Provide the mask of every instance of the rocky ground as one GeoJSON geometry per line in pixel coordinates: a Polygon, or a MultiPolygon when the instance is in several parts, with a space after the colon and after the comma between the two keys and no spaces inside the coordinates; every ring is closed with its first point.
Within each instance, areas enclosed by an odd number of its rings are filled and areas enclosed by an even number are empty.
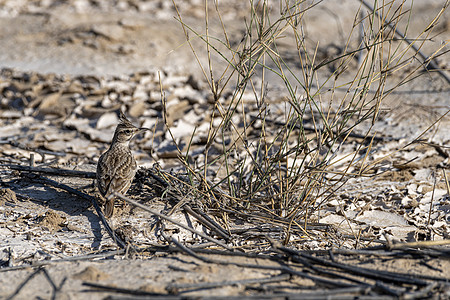
{"type": "MultiPolygon", "coordinates": [[[[181,155],[188,153],[191,165],[202,165],[211,125],[220,127],[223,118],[210,112],[215,103],[202,71],[189,46],[171,1],[14,1],[0,0],[0,106],[1,195],[0,200],[0,298],[11,296],[31,274],[36,274],[14,297],[18,299],[34,298],[51,299],[52,282],[61,287],[57,299],[94,299],[118,296],[131,291],[106,290],[90,284],[133,290],[135,297],[170,295],[175,297],[224,296],[302,295],[327,288],[330,294],[397,297],[412,290],[385,286],[372,278],[360,280],[380,290],[341,290],[333,292],[329,284],[307,276],[320,274],[320,269],[309,269],[282,250],[281,242],[285,240],[291,249],[308,251],[322,258],[348,265],[415,275],[422,280],[428,280],[429,293],[408,295],[412,298],[431,295],[449,297],[450,266],[447,246],[434,246],[424,254],[412,252],[350,252],[354,249],[385,246],[397,242],[448,241],[450,237],[449,161],[450,123],[450,84],[437,73],[427,73],[400,86],[385,98],[379,116],[372,129],[380,138],[373,141],[371,152],[356,158],[371,165],[371,175],[351,178],[312,216],[310,230],[303,232],[297,226],[289,237],[284,230],[286,224],[268,222],[267,215],[251,212],[244,204],[227,204],[231,216],[228,223],[212,212],[215,220],[232,235],[227,245],[246,255],[219,255],[207,251],[199,258],[182,251],[167,236],[195,249],[223,249],[168,221],[162,229],[153,213],[123,204],[110,222],[138,252],[118,250],[115,241],[109,237],[90,202],[39,180],[26,172],[10,169],[14,165],[86,171],[82,178],[42,175],[92,196],[96,194],[92,176],[99,156],[107,149],[118,120],[116,111],[121,108],[135,125],[153,129],[133,141],[133,151],[141,168],[128,196],[155,210],[168,214],[176,201],[191,193],[183,184],[167,188],[150,176],[165,178],[184,176],[181,155]],[[332,258],[325,250],[334,250],[332,258]],[[279,249],[277,256],[269,249],[279,249]]],[[[348,1],[325,1],[306,15],[304,33],[308,47],[317,47],[317,60],[322,61],[339,54],[346,42],[346,33],[350,27],[360,2],[348,1]]],[[[244,36],[249,4],[241,1],[221,5],[221,14],[231,44],[239,43],[244,36]]],[[[269,132],[276,132],[276,121],[284,118],[286,89],[275,75],[266,73],[269,132]]],[[[448,76],[449,13],[448,8],[434,30],[436,34],[420,49],[429,55],[441,47],[437,62],[448,76]]],[[[415,3],[408,29],[409,36],[417,36],[442,8],[443,0],[415,3]]],[[[205,32],[203,1],[180,1],[178,7],[184,22],[200,32],[205,32]]],[[[242,98],[247,108],[239,108],[234,124],[251,123],[258,115],[258,102],[249,91],[242,98]]],[[[348,164],[348,156],[362,140],[354,136],[336,152],[335,171],[348,164]]],[[[287,33],[278,46],[295,73],[300,71],[291,37],[287,33]]],[[[170,217],[199,231],[211,233],[206,225],[182,210],[176,210],[170,217]]],[[[203,41],[191,33],[190,37],[201,64],[207,68],[208,61],[203,41]]],[[[327,82],[322,97],[340,99],[346,92],[327,82]]],[[[224,137],[216,137],[207,154],[212,156],[223,154],[224,137]]],[[[218,78],[226,65],[220,56],[212,55],[214,77],[218,78]]],[[[212,36],[221,34],[220,19],[211,17],[209,29],[212,36]]],[[[223,169],[218,167],[207,174],[211,183],[223,179],[223,169]]],[[[393,75],[387,87],[392,87],[408,71],[407,67],[393,75]]],[[[234,87],[231,83],[220,99],[224,105],[230,101],[234,87]]],[[[363,135],[372,124],[363,122],[354,132],[363,135]]],[[[256,125],[249,133],[249,139],[256,137],[262,128],[256,125]]],[[[345,289],[351,286],[334,282],[333,288],[345,289]]],[[[316,81],[322,81],[334,71],[330,70],[316,81]]],[[[245,156],[245,152],[235,154],[237,159],[245,156]]],[[[311,119],[304,123],[312,127],[311,119]]]]}

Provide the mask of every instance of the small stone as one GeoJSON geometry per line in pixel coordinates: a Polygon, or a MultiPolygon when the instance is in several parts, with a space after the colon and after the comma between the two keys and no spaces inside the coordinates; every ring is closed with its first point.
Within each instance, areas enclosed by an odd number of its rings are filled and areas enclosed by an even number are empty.
{"type": "Polygon", "coordinates": [[[91,30],[96,34],[104,37],[110,40],[117,41],[121,40],[124,36],[125,33],[123,27],[117,24],[100,24],[92,26],[91,30]]]}
{"type": "Polygon", "coordinates": [[[170,100],[166,108],[167,110],[167,121],[170,127],[176,120],[177,120],[181,119],[190,108],[189,103],[186,99],[181,101],[176,98],[172,98],[174,99],[170,100]]]}
{"type": "Polygon", "coordinates": [[[192,104],[199,102],[199,98],[201,98],[201,94],[196,90],[194,90],[191,86],[187,85],[180,87],[178,87],[174,90],[173,95],[178,97],[180,99],[186,99],[192,104]]]}
{"type": "Polygon", "coordinates": [[[8,188],[4,189],[0,189],[0,205],[3,206],[5,202],[10,202],[15,203],[17,202],[17,198],[15,192],[8,188]]]}
{"type": "Polygon", "coordinates": [[[119,25],[120,25],[128,29],[136,29],[145,27],[145,23],[134,18],[127,18],[119,21],[119,25]]]}
{"type": "Polygon", "coordinates": [[[92,266],[90,266],[85,269],[79,273],[73,275],[72,277],[75,279],[86,281],[92,281],[94,282],[106,279],[110,276],[109,275],[103,272],[92,266]]]}
{"type": "Polygon", "coordinates": [[[119,121],[118,118],[117,114],[113,112],[109,112],[102,115],[98,120],[96,125],[96,129],[102,129],[109,128],[109,127],[117,125],[118,121],[119,121]]]}
{"type": "Polygon", "coordinates": [[[132,105],[129,110],[128,113],[130,116],[135,118],[139,117],[143,115],[146,109],[146,105],[145,102],[137,102],[132,105]]]}
{"type": "Polygon", "coordinates": [[[179,121],[178,119],[176,126],[170,128],[172,135],[167,131],[166,134],[166,139],[171,139],[172,137],[176,140],[180,138],[190,138],[195,128],[195,126],[191,124],[186,122],[182,119],[180,119],[179,121]]]}
{"type": "Polygon", "coordinates": [[[140,101],[144,101],[148,99],[149,98],[147,90],[141,86],[138,86],[134,92],[133,95],[133,100],[140,101]]]}

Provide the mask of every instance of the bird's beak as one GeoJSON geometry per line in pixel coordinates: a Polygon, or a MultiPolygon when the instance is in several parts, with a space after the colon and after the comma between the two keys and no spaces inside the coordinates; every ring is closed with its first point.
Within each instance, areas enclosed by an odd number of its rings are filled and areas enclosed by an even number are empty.
{"type": "Polygon", "coordinates": [[[145,133],[147,131],[151,131],[151,130],[150,128],[146,128],[142,127],[143,128],[136,128],[138,129],[136,133],[136,134],[145,133]]]}

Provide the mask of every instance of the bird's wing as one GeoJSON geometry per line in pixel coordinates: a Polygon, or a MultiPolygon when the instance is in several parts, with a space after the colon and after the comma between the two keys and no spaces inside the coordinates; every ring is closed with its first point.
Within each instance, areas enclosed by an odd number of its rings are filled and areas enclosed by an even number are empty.
{"type": "Polygon", "coordinates": [[[109,163],[107,163],[107,156],[105,152],[104,154],[100,156],[97,166],[97,170],[96,174],[97,184],[99,191],[105,197],[108,190],[111,183],[111,179],[113,178],[114,174],[111,169],[109,163]]]}
{"type": "Polygon", "coordinates": [[[122,153],[109,152],[102,155],[99,160],[97,167],[97,178],[99,190],[102,195],[108,195],[114,191],[125,194],[130,186],[135,174],[137,168],[136,163],[131,155],[125,155],[122,153]]]}

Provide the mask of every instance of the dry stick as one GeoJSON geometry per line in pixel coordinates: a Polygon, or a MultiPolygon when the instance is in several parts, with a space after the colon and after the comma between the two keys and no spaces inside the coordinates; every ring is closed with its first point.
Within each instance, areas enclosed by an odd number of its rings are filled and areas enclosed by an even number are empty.
{"type": "MultiPolygon", "coordinates": [[[[245,296],[241,295],[237,296],[231,296],[221,297],[213,296],[199,297],[202,299],[210,299],[244,300],[249,299],[253,300],[266,299],[327,299],[327,296],[337,297],[335,295],[342,295],[344,299],[354,299],[349,294],[354,295],[354,296],[367,294],[368,289],[365,287],[350,287],[348,288],[340,288],[329,290],[324,290],[302,293],[282,293],[264,294],[245,296]]],[[[86,286],[98,289],[104,291],[120,293],[125,294],[145,296],[152,296],[152,299],[167,300],[196,299],[195,295],[191,297],[184,295],[172,295],[152,293],[139,290],[128,289],[88,282],[83,282],[83,286],[86,286]]],[[[275,277],[259,280],[268,283],[282,280],[283,274],[275,277]]],[[[123,298],[112,295],[107,298],[112,300],[117,299],[123,300],[131,298],[123,298]]],[[[373,300],[382,299],[390,299],[385,297],[381,297],[372,296],[369,298],[373,300]]],[[[236,281],[237,284],[253,280],[254,279],[248,280],[236,281]]],[[[141,298],[145,300],[149,298],[141,298]]]]}
{"type": "Polygon", "coordinates": [[[30,159],[29,166],[31,167],[35,167],[35,158],[34,153],[30,153],[30,159]]]}
{"type": "MultiPolygon", "coordinates": [[[[396,141],[400,140],[400,139],[392,137],[375,136],[374,135],[373,140],[380,141],[396,141]]],[[[346,135],[349,137],[361,139],[365,139],[368,137],[365,135],[351,132],[346,135]]],[[[293,126],[297,129],[303,129],[307,131],[312,131],[313,133],[316,129],[313,127],[295,125],[293,126]]],[[[275,125],[285,126],[287,124],[284,122],[282,122],[270,119],[266,119],[266,122],[269,122],[274,124],[275,125]]],[[[338,135],[337,132],[333,131],[331,132],[336,136],[338,135]]],[[[340,134],[340,136],[342,136],[347,133],[344,133],[346,132],[340,134]]],[[[294,150],[289,150],[292,151],[294,150]]]]}
{"type": "Polygon", "coordinates": [[[114,232],[109,225],[103,214],[101,209],[98,204],[95,198],[91,196],[66,185],[44,177],[40,176],[40,177],[32,179],[45,184],[47,184],[66,191],[87,200],[92,203],[100,219],[112,240],[121,248],[126,248],[126,243],[119,238],[114,232]]]}
{"type": "Polygon", "coordinates": [[[427,241],[410,242],[406,243],[395,243],[391,245],[389,249],[392,250],[396,249],[415,248],[424,248],[436,246],[440,246],[449,245],[450,243],[450,239],[445,239],[447,240],[427,241]]]}
{"type": "Polygon", "coordinates": [[[182,293],[190,292],[193,290],[206,289],[219,288],[232,285],[236,285],[245,286],[251,284],[257,284],[270,283],[289,280],[291,276],[288,274],[282,274],[263,278],[258,278],[238,280],[227,281],[217,282],[191,283],[180,283],[170,284],[166,289],[177,294],[182,293]],[[183,289],[185,291],[179,291],[183,289]]]}
{"type": "Polygon", "coordinates": [[[431,221],[431,217],[433,206],[434,197],[435,193],[437,178],[434,171],[432,171],[432,176],[434,177],[434,181],[432,194],[431,198],[429,211],[427,223],[427,227],[429,226],[431,221]]]}
{"type": "MultiPolygon", "coordinates": [[[[443,71],[439,69],[439,66],[434,62],[434,58],[432,58],[428,57],[421,52],[413,43],[409,42],[405,35],[392,25],[388,23],[383,24],[394,30],[397,35],[405,42],[423,59],[424,67],[424,68],[428,70],[431,69],[435,70],[448,82],[446,83],[450,83],[450,79],[443,71]],[[424,64],[428,62],[427,66],[424,64]],[[430,68],[427,67],[429,66],[430,68]]],[[[378,17],[379,17],[378,12],[376,12],[372,6],[364,0],[358,0],[371,11],[378,17]]]]}
{"type": "Polygon", "coordinates": [[[184,205],[183,208],[186,212],[194,217],[201,223],[215,232],[223,238],[228,241],[229,241],[231,237],[220,227],[212,220],[206,215],[202,215],[201,216],[202,212],[198,212],[193,210],[189,205],[184,205]]]}
{"type": "Polygon", "coordinates": [[[67,262],[81,261],[95,259],[100,258],[104,258],[115,255],[121,255],[125,253],[125,249],[121,249],[119,250],[110,251],[103,253],[93,254],[78,256],[70,257],[61,259],[51,260],[46,260],[34,262],[30,265],[22,265],[4,268],[0,268],[0,273],[10,271],[28,269],[26,268],[38,267],[60,263],[67,262]]]}
{"type": "Polygon", "coordinates": [[[50,299],[56,299],[56,293],[61,289],[67,278],[68,277],[64,277],[60,285],[58,286],[57,286],[44,268],[41,267],[27,277],[18,287],[12,295],[5,299],[9,300],[13,299],[29,281],[33,278],[40,273],[43,273],[45,277],[52,287],[52,298],[50,299]]]}
{"type": "MultiPolygon", "coordinates": [[[[411,257],[411,254],[406,252],[400,251],[385,251],[382,247],[381,249],[382,245],[379,250],[375,250],[353,249],[336,249],[330,250],[331,254],[335,254],[353,256],[370,256],[390,258],[394,259],[400,257],[405,257],[403,256],[411,257]]],[[[330,252],[326,250],[318,250],[318,251],[314,253],[320,254],[324,254],[326,252],[330,252]]],[[[431,255],[428,253],[426,253],[426,255],[431,255]]]]}
{"type": "Polygon", "coordinates": [[[307,260],[297,256],[296,261],[309,268],[317,274],[325,275],[329,277],[339,278],[342,279],[346,280],[350,282],[353,282],[357,284],[365,286],[369,286],[370,285],[358,279],[352,278],[341,272],[336,272],[328,270],[324,267],[316,266],[312,264],[308,261],[307,260]]]}
{"type": "Polygon", "coordinates": [[[184,224],[174,220],[168,217],[167,216],[147,207],[147,206],[141,204],[129,198],[115,192],[114,191],[113,195],[133,205],[151,213],[151,214],[155,215],[176,225],[208,240],[228,250],[233,251],[234,249],[230,247],[216,239],[211,237],[184,224]]]}
{"type": "Polygon", "coordinates": [[[95,178],[97,173],[93,172],[74,170],[65,169],[47,168],[27,166],[18,165],[6,164],[2,166],[4,166],[9,168],[13,170],[24,171],[35,173],[42,173],[59,176],[67,176],[87,178],[95,178]]]}
{"type": "MultiPolygon", "coordinates": [[[[220,264],[221,262],[219,261],[206,259],[196,254],[198,252],[206,254],[232,255],[233,256],[237,255],[240,256],[246,256],[250,254],[242,253],[232,253],[222,252],[207,250],[194,250],[196,253],[193,254],[194,257],[208,263],[216,263],[220,264]]],[[[398,294],[398,292],[391,287],[384,285],[380,286],[377,282],[376,287],[382,288],[385,291],[394,294],[398,294]]],[[[180,244],[176,241],[172,240],[182,251],[186,252],[192,256],[193,249],[187,248],[180,244]]],[[[366,285],[357,287],[358,291],[364,291],[370,289],[366,285]]],[[[439,278],[423,278],[425,279],[436,280],[440,281],[445,279],[439,278]]],[[[239,267],[255,267],[250,265],[245,266],[240,263],[239,267]]],[[[430,284],[429,283],[424,289],[430,289],[430,284]]],[[[327,271],[316,269],[317,271],[326,273],[327,271]]],[[[263,258],[274,260],[273,257],[265,257],[263,258]]],[[[259,257],[258,255],[252,254],[251,257],[259,257]]],[[[337,276],[333,273],[329,273],[329,275],[332,275],[337,276]]],[[[222,264],[226,264],[223,261],[222,264]]],[[[351,253],[354,254],[356,253],[351,253]]]]}
{"type": "Polygon", "coordinates": [[[447,176],[445,169],[446,168],[442,168],[443,173],[446,185],[447,190],[447,194],[450,195],[450,184],[448,179],[447,176]]]}
{"type": "MultiPolygon", "coordinates": [[[[205,249],[195,249],[191,248],[187,249],[183,245],[178,245],[178,247],[176,248],[169,247],[168,251],[172,252],[181,250],[190,254],[193,252],[195,252],[194,256],[203,261],[210,263],[219,263],[219,262],[205,259],[196,253],[200,253],[210,255],[216,255],[237,256],[250,258],[267,259],[272,261],[276,261],[276,258],[272,256],[253,253],[229,252],[215,250],[205,249]]],[[[402,255],[406,255],[411,256],[411,254],[402,252],[387,252],[383,250],[383,252],[378,251],[356,250],[337,249],[332,251],[335,253],[347,255],[370,255],[383,256],[402,255]]],[[[447,281],[448,279],[444,278],[429,276],[419,275],[415,275],[415,277],[427,280],[438,281],[447,281]]],[[[310,253],[325,254],[325,250],[320,250],[318,251],[313,251],[301,252],[304,253],[310,253]]],[[[320,272],[325,272],[322,270],[318,269],[316,270],[320,272]]],[[[436,256],[436,254],[430,254],[430,256],[436,256]]],[[[174,242],[177,246],[178,243],[175,240],[174,242]]],[[[427,253],[421,253],[419,254],[427,255],[427,253]]],[[[416,255],[419,253],[414,253],[412,254],[416,255]]],[[[309,267],[312,263],[308,263],[309,267]]],[[[329,274],[335,276],[337,274],[329,274]]],[[[366,289],[368,287],[363,287],[366,289]]]]}
{"type": "MultiPolygon", "coordinates": [[[[406,251],[391,251],[387,252],[382,249],[381,251],[369,250],[356,250],[340,249],[336,249],[332,251],[333,254],[337,254],[357,256],[363,255],[376,256],[386,256],[388,257],[397,256],[401,257],[406,256],[411,257],[411,253],[416,256],[419,255],[425,256],[438,257],[443,258],[443,254],[438,252],[434,253],[427,251],[421,250],[421,253],[406,251]]],[[[230,256],[234,257],[237,256],[242,257],[263,259],[274,260],[274,256],[253,253],[233,252],[229,252],[210,249],[197,249],[191,246],[190,250],[196,253],[211,255],[215,255],[230,256]]],[[[415,275],[415,277],[427,280],[440,281],[446,281],[447,279],[439,277],[428,276],[424,275],[415,275]]],[[[301,253],[315,253],[320,255],[329,254],[331,253],[326,250],[318,250],[314,251],[304,251],[301,253]]],[[[180,250],[179,248],[175,248],[169,247],[168,252],[180,250]]],[[[444,251],[447,249],[443,249],[444,251]]]]}
{"type": "Polygon", "coordinates": [[[437,286],[437,283],[433,282],[424,288],[418,291],[414,292],[405,293],[402,295],[402,299],[423,299],[430,298],[430,295],[432,295],[435,293],[431,293],[433,289],[437,286]]]}
{"type": "Polygon", "coordinates": [[[397,273],[385,271],[379,271],[371,269],[357,267],[335,262],[330,261],[299,252],[295,250],[284,247],[279,247],[277,248],[289,255],[291,259],[295,259],[296,256],[299,256],[321,264],[327,266],[338,268],[352,273],[370,278],[377,279],[389,282],[403,283],[410,284],[425,286],[429,283],[426,281],[414,278],[406,274],[397,273]]]}
{"type": "MultiPolygon", "coordinates": [[[[182,199],[173,207],[168,215],[171,215],[174,210],[182,206],[185,211],[190,214],[206,227],[209,227],[210,230],[214,231],[223,238],[228,241],[231,238],[229,234],[207,215],[200,211],[194,211],[190,206],[186,204],[186,199],[182,199]]],[[[150,175],[158,181],[162,183],[166,187],[170,185],[154,174],[150,173],[150,175]]],[[[180,197],[169,190],[167,193],[168,195],[177,199],[180,197]]],[[[177,179],[179,178],[174,177],[177,179]]]]}
{"type": "MultiPolygon", "coordinates": [[[[305,278],[309,279],[316,282],[330,286],[338,286],[350,288],[353,287],[361,287],[355,285],[346,283],[341,281],[337,281],[315,275],[309,273],[298,271],[286,265],[275,266],[269,265],[252,264],[231,262],[227,261],[223,261],[215,259],[211,259],[203,257],[197,254],[190,249],[180,243],[176,239],[172,239],[172,242],[177,246],[184,252],[206,263],[216,264],[223,265],[234,265],[243,268],[250,268],[266,270],[278,271],[305,278]]],[[[279,263],[281,263],[273,258],[272,261],[279,263]]],[[[367,286],[363,287],[367,289],[367,286]]]]}
{"type": "Polygon", "coordinates": [[[380,290],[386,294],[388,294],[394,296],[398,298],[403,298],[401,297],[404,292],[406,292],[406,288],[402,287],[396,287],[390,286],[382,282],[378,281],[375,284],[375,286],[377,290],[380,290]]]}
{"type": "MultiPolygon", "coordinates": [[[[96,288],[100,290],[118,293],[134,295],[139,296],[153,296],[166,295],[164,294],[148,292],[141,290],[130,289],[124,288],[120,288],[115,286],[103,285],[90,282],[83,282],[82,285],[91,287],[96,288]]],[[[173,298],[169,296],[167,299],[180,299],[177,297],[178,298],[173,298]]],[[[157,299],[166,299],[165,297],[163,298],[157,297],[157,299]]],[[[112,297],[108,297],[109,300],[112,297]]]]}

